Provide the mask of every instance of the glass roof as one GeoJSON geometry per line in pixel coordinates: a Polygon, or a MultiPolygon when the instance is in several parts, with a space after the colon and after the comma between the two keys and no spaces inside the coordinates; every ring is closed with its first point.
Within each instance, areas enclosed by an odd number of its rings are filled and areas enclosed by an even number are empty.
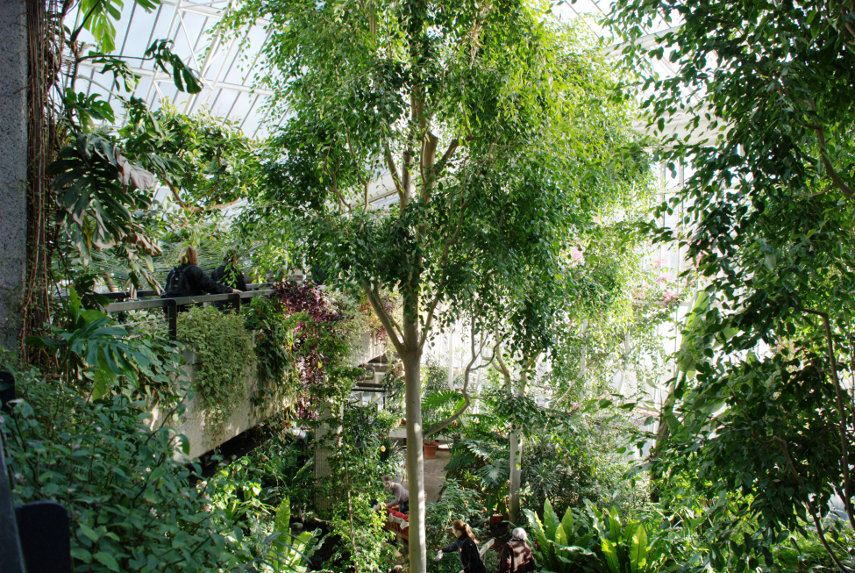
{"type": "MultiPolygon", "coordinates": [[[[226,38],[216,32],[215,27],[230,6],[241,0],[162,0],[157,8],[148,13],[132,1],[125,2],[120,20],[116,24],[116,53],[127,58],[131,68],[141,78],[135,94],[151,108],[156,110],[164,100],[171,101],[181,113],[191,114],[204,107],[217,116],[226,117],[237,123],[246,135],[254,138],[266,136],[271,127],[265,120],[263,106],[271,92],[254,87],[255,77],[260,72],[258,51],[266,39],[266,34],[262,23],[234,38],[226,38]],[[198,72],[202,80],[202,92],[193,95],[177,91],[169,75],[154,68],[151,61],[143,62],[142,56],[151,43],[159,39],[173,40],[173,50],[187,64],[198,72]]],[[[596,22],[608,12],[612,0],[578,0],[574,2],[558,2],[554,8],[557,18],[568,20],[581,16],[586,25],[599,37],[608,35],[596,22]]],[[[99,67],[83,61],[75,88],[89,94],[98,93],[112,103],[118,117],[122,112],[110,87],[112,78],[99,72],[99,67]]],[[[672,74],[665,61],[661,73],[672,74]]],[[[81,18],[79,14],[72,14],[72,21],[81,18]]],[[[655,33],[648,37],[655,41],[655,33]]]]}
{"type": "MultiPolygon", "coordinates": [[[[213,30],[232,1],[227,0],[162,0],[160,6],[148,13],[134,2],[126,2],[116,28],[116,54],[128,58],[132,70],[141,78],[135,94],[155,110],[165,100],[172,102],[181,113],[191,114],[202,107],[208,108],[215,115],[228,118],[236,122],[247,135],[253,137],[263,136],[266,132],[260,110],[270,92],[253,88],[254,78],[257,71],[257,50],[265,40],[263,27],[257,26],[235,39],[225,39],[213,30]],[[142,62],[142,56],[151,43],[159,39],[173,40],[173,50],[187,64],[198,72],[202,80],[202,91],[196,95],[178,92],[168,74],[154,68],[151,61],[142,62]]],[[[98,67],[85,62],[81,66],[76,87],[89,93],[99,93],[110,101],[116,99],[110,90],[111,77],[100,73],[98,67]]]]}

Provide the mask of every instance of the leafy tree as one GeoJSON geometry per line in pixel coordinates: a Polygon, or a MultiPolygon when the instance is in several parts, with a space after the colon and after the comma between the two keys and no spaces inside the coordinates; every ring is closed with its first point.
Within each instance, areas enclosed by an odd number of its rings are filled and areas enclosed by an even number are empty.
{"type": "Polygon", "coordinates": [[[153,112],[137,107],[130,110],[127,124],[122,130],[128,154],[138,154],[137,159],[169,188],[176,203],[185,211],[197,213],[234,206],[245,195],[254,181],[256,158],[251,141],[243,135],[234,123],[214,116],[205,109],[192,116],[181,114],[172,106],[167,104],[153,112]]]}
{"type": "MultiPolygon", "coordinates": [[[[585,46],[573,32],[551,18],[547,3],[519,1],[498,3],[434,1],[376,2],[274,2],[256,0],[232,14],[225,22],[238,29],[263,17],[270,40],[261,48],[270,72],[261,81],[274,92],[270,115],[286,119],[271,143],[271,159],[257,207],[281,220],[283,213],[303,228],[307,256],[328,270],[331,280],[363,289],[405,368],[407,443],[421,444],[420,365],[423,347],[433,325],[462,315],[475,299],[499,312],[502,290],[516,288],[526,280],[550,279],[542,288],[561,282],[560,256],[575,230],[593,226],[597,208],[626,188],[625,181],[644,169],[641,148],[627,135],[624,99],[596,49],[585,46]],[[404,309],[399,321],[382,307],[380,292],[397,289],[404,309]]],[[[421,573],[426,569],[422,448],[410,447],[407,453],[411,505],[410,571],[421,573]]]]}
{"type": "MultiPolygon", "coordinates": [[[[673,165],[683,161],[693,169],[683,191],[662,207],[659,214],[673,214],[685,203],[679,226],[660,230],[662,238],[680,240],[705,282],[704,304],[698,306],[691,325],[691,344],[685,345],[681,359],[686,376],[676,381],[669,415],[671,475],[685,475],[709,498],[738,490],[738,511],[756,520],[758,531],[734,547],[753,548],[771,558],[765,547],[781,530],[797,528],[802,520],[811,521],[840,569],[844,568],[837,553],[825,540],[822,521],[834,492],[844,500],[851,527],[855,527],[852,501],[855,487],[851,470],[855,447],[853,403],[841,379],[853,373],[853,252],[852,135],[855,122],[853,47],[852,7],[836,2],[729,2],[709,0],[687,3],[653,0],[621,0],[610,19],[629,36],[628,57],[668,58],[676,68],[674,76],[647,78],[650,93],[646,103],[661,130],[675,114],[689,114],[688,132],[672,137],[663,156],[673,165]],[[643,29],[661,18],[676,25],[660,36],[658,46],[638,41],[643,29]]],[[[753,563],[751,554],[743,556],[739,568],[753,563]]]]}

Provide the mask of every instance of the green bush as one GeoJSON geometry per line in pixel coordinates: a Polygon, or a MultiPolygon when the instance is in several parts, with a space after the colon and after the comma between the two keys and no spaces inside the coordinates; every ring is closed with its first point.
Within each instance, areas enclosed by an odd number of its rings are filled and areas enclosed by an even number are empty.
{"type": "Polygon", "coordinates": [[[255,392],[251,397],[253,405],[260,406],[274,402],[280,402],[287,397],[291,403],[295,402],[302,388],[294,357],[295,345],[294,321],[287,316],[285,309],[279,300],[255,297],[245,311],[246,327],[252,332],[257,363],[256,372],[257,384],[255,392]]]}
{"type": "Polygon", "coordinates": [[[544,508],[542,521],[536,513],[526,510],[536,543],[535,557],[540,567],[559,573],[573,573],[579,571],[594,571],[606,573],[652,573],[665,570],[675,562],[669,562],[667,531],[658,523],[649,519],[637,520],[620,516],[616,508],[603,513],[588,502],[583,510],[568,508],[560,522],[547,499],[544,508]]]}
{"type": "Polygon", "coordinates": [[[121,394],[90,402],[69,389],[36,381],[23,383],[24,398],[17,402],[12,413],[0,416],[0,425],[14,479],[14,501],[19,504],[43,499],[54,501],[67,508],[71,519],[71,549],[75,571],[210,571],[230,566],[235,561],[234,550],[227,540],[220,513],[206,508],[207,490],[190,484],[191,468],[172,459],[178,438],[167,426],[151,431],[146,424],[145,404],[121,394]]]}
{"type": "MultiPolygon", "coordinates": [[[[462,487],[459,483],[451,479],[446,479],[442,492],[441,498],[436,502],[428,505],[426,509],[426,534],[428,557],[428,572],[433,573],[457,573],[460,569],[460,562],[455,555],[450,555],[437,562],[432,559],[440,548],[450,543],[453,539],[450,532],[451,524],[454,520],[460,519],[470,524],[477,538],[480,533],[480,529],[489,517],[485,513],[484,504],[485,498],[479,491],[462,487]]],[[[485,541],[479,538],[479,542],[485,541]]]]}
{"type": "MultiPolygon", "coordinates": [[[[333,548],[332,555],[323,566],[336,571],[386,572],[393,563],[393,546],[390,541],[393,535],[383,529],[386,515],[373,509],[375,503],[386,498],[381,479],[384,474],[396,474],[401,462],[401,458],[390,451],[388,436],[397,419],[389,414],[377,411],[376,407],[347,403],[344,407],[341,436],[329,461],[331,473],[320,484],[320,495],[329,500],[329,507],[319,512],[329,525],[329,537],[338,541],[333,548]]],[[[329,439],[335,439],[335,434],[330,434],[329,439]]]]}
{"type": "Polygon", "coordinates": [[[197,356],[193,381],[201,405],[205,411],[207,424],[214,434],[221,432],[236,406],[246,398],[247,388],[247,378],[254,359],[252,337],[245,327],[243,317],[229,312],[221,312],[213,306],[205,307],[194,307],[179,316],[178,325],[178,340],[190,346],[197,356]]]}

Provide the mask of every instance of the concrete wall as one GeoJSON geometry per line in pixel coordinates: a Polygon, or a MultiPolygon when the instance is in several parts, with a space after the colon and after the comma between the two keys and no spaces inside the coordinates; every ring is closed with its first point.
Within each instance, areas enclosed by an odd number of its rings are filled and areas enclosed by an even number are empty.
{"type": "MultiPolygon", "coordinates": [[[[185,403],[186,410],[178,425],[172,424],[176,431],[186,436],[190,445],[189,455],[180,450],[176,452],[176,458],[182,461],[197,457],[217,447],[253,427],[286,407],[288,403],[268,404],[263,408],[254,408],[250,403],[249,397],[254,393],[257,382],[253,374],[246,379],[242,394],[245,398],[240,401],[222,431],[218,433],[212,433],[205,422],[204,412],[195,397],[185,403]]],[[[366,334],[362,337],[354,350],[354,363],[361,364],[374,358],[385,349],[381,340],[366,334]]],[[[184,356],[183,376],[192,383],[195,370],[196,354],[185,349],[184,356]]],[[[152,411],[151,427],[156,427],[162,424],[167,413],[156,407],[152,411]]],[[[325,467],[325,456],[329,456],[329,451],[322,449],[320,455],[322,459],[318,461],[319,467],[325,467]]]]}
{"type": "MultiPolygon", "coordinates": [[[[221,432],[212,433],[205,421],[204,413],[196,397],[185,402],[186,410],[178,425],[172,424],[178,433],[185,435],[188,439],[190,446],[189,455],[179,449],[176,453],[176,459],[184,461],[197,457],[219,446],[234,437],[254,427],[283,408],[287,404],[268,404],[263,408],[253,408],[249,399],[255,389],[256,380],[253,375],[244,380],[244,398],[238,402],[237,406],[221,432]]],[[[192,383],[195,370],[196,354],[185,350],[184,376],[192,383]]],[[[152,411],[152,428],[162,424],[166,413],[157,406],[152,411]]]]}
{"type": "Polygon", "coordinates": [[[0,35],[3,39],[3,47],[0,51],[0,145],[0,270],[0,346],[11,349],[16,347],[16,339],[21,328],[20,300],[23,290],[26,267],[26,188],[27,166],[27,45],[26,0],[1,0],[0,5],[0,35]]]}

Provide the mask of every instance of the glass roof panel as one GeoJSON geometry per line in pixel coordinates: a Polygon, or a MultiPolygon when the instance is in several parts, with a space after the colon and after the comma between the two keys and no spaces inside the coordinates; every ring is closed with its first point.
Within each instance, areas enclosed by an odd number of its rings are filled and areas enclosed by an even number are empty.
{"type": "MultiPolygon", "coordinates": [[[[240,0],[162,0],[161,4],[149,13],[130,0],[124,4],[121,20],[116,24],[116,52],[128,57],[132,69],[141,77],[135,96],[143,98],[150,107],[156,109],[164,99],[170,99],[182,113],[191,113],[205,106],[217,115],[225,116],[241,125],[247,136],[264,137],[270,128],[263,121],[262,108],[269,94],[266,90],[253,88],[259,69],[258,51],[266,39],[266,33],[262,26],[256,26],[240,36],[226,38],[213,31],[227,7],[240,0]],[[169,39],[174,42],[173,51],[200,73],[204,89],[197,95],[178,93],[169,75],[154,69],[151,61],[141,61],[144,51],[157,39],[169,39]]],[[[573,2],[560,2],[554,7],[558,19],[567,20],[582,16],[586,26],[601,37],[607,34],[595,21],[608,12],[612,0],[577,0],[573,2]]],[[[109,97],[116,107],[115,98],[109,96],[111,79],[102,74],[88,62],[83,62],[76,88],[109,97]]],[[[654,63],[660,74],[674,74],[666,62],[654,63]]],[[[122,109],[116,109],[117,123],[121,121],[122,109]]],[[[660,32],[670,26],[662,21],[660,32]]],[[[655,42],[655,33],[649,36],[655,42]]]]}

